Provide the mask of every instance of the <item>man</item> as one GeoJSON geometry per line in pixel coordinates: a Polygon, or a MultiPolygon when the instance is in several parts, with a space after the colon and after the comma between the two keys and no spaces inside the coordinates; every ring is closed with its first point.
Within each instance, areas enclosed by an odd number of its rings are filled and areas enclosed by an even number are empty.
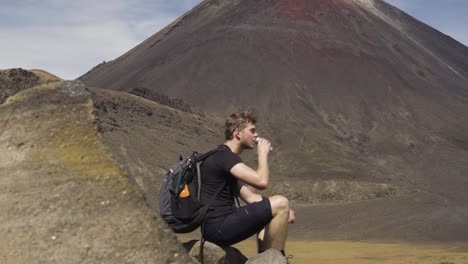
{"type": "Polygon", "coordinates": [[[262,252],[271,248],[281,251],[284,256],[284,251],[288,227],[288,223],[293,223],[295,219],[294,212],[290,209],[288,199],[282,196],[277,195],[267,198],[253,192],[248,186],[261,190],[267,189],[269,184],[268,156],[270,149],[270,141],[258,137],[255,125],[256,119],[251,112],[240,112],[231,115],[226,119],[225,143],[219,146],[222,150],[217,152],[206,158],[201,167],[203,177],[202,202],[207,202],[221,186],[225,186],[214,202],[214,210],[208,214],[204,229],[204,238],[209,241],[222,246],[228,246],[244,240],[257,233],[258,251],[262,252]],[[254,149],[257,144],[258,167],[256,171],[243,163],[239,156],[245,150],[254,149]],[[239,196],[247,205],[235,208],[234,196],[239,196]]]}

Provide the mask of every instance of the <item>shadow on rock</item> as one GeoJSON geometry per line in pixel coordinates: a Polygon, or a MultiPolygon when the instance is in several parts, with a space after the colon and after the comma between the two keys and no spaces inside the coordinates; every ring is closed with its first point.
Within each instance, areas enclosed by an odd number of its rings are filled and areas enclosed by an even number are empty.
{"type": "MultiPolygon", "coordinates": [[[[277,250],[271,249],[259,254],[253,256],[249,259],[244,255],[237,249],[233,247],[220,247],[214,244],[209,242],[205,242],[204,247],[204,263],[207,264],[277,264],[287,264],[287,259],[277,250]]],[[[182,244],[194,261],[201,263],[200,252],[200,241],[196,240],[192,240],[182,244]]]]}
{"type": "MultiPolygon", "coordinates": [[[[214,244],[209,242],[205,242],[204,247],[204,264],[243,264],[247,262],[247,257],[242,254],[239,250],[233,247],[224,247],[222,248],[214,244]]],[[[200,252],[200,241],[196,240],[192,240],[182,244],[194,261],[196,260],[199,263],[201,263],[200,252]]]]}

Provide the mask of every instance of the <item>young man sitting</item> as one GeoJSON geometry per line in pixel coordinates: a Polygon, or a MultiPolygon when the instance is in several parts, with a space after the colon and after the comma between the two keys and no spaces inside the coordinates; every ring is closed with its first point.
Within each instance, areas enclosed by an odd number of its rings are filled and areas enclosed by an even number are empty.
{"type": "Polygon", "coordinates": [[[258,137],[255,125],[256,119],[251,112],[240,112],[231,115],[226,119],[225,143],[219,146],[222,150],[217,152],[206,158],[201,167],[204,182],[201,195],[202,202],[207,202],[221,186],[225,186],[214,202],[214,210],[208,214],[204,229],[204,238],[209,241],[221,246],[228,246],[244,240],[257,233],[258,251],[262,252],[271,248],[281,251],[284,256],[284,251],[288,228],[288,223],[293,223],[295,219],[294,212],[290,209],[288,198],[278,195],[267,198],[253,192],[248,186],[261,190],[267,189],[269,184],[268,156],[270,151],[270,141],[258,137]],[[257,144],[258,168],[255,170],[243,163],[240,157],[244,150],[254,149],[257,144]],[[234,200],[236,196],[240,197],[247,205],[236,208],[234,200]]]}

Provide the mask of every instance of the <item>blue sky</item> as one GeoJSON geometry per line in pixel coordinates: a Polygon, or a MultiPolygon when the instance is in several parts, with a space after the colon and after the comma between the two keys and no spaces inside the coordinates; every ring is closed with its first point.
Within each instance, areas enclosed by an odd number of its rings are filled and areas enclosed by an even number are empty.
{"type": "MultiPolygon", "coordinates": [[[[155,33],[200,2],[201,0],[77,0],[72,1],[56,0],[0,0],[0,69],[20,67],[26,69],[43,69],[65,79],[75,79],[103,61],[113,60],[155,33]]],[[[387,1],[435,28],[463,43],[468,46],[468,0],[388,0],[387,1]]]]}

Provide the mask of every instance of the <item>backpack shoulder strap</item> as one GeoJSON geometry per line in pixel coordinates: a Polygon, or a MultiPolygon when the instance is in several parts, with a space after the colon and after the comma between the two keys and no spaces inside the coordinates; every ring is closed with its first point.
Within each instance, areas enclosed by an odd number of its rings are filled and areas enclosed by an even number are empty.
{"type": "Polygon", "coordinates": [[[218,147],[207,152],[208,153],[203,154],[197,158],[196,165],[197,174],[198,186],[197,195],[197,199],[200,200],[201,194],[201,186],[202,188],[201,181],[201,169],[200,167],[202,162],[209,156],[217,152],[222,150],[222,146],[218,146],[218,147]]]}
{"type": "Polygon", "coordinates": [[[221,145],[217,147],[197,157],[197,162],[205,160],[207,157],[219,151],[223,150],[223,149],[222,145],[221,145]]]}

